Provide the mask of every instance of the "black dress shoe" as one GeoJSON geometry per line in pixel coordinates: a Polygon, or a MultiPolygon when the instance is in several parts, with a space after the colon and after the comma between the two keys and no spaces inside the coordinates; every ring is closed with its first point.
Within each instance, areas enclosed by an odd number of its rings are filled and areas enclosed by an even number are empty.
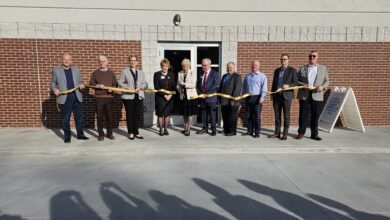
{"type": "Polygon", "coordinates": [[[98,136],[98,141],[103,141],[104,140],[104,136],[98,136]]]}
{"type": "Polygon", "coordinates": [[[254,133],[252,132],[248,132],[250,131],[247,132],[243,135],[252,135],[254,133]]]}
{"type": "Polygon", "coordinates": [[[162,136],[164,136],[164,133],[162,129],[159,130],[159,135],[162,136]]]}
{"type": "Polygon", "coordinates": [[[231,133],[225,133],[225,136],[233,136],[233,134],[231,133]]]}
{"type": "Polygon", "coordinates": [[[260,136],[258,133],[254,135],[254,138],[259,138],[260,136]]]}
{"type": "Polygon", "coordinates": [[[71,143],[71,140],[70,139],[66,139],[65,138],[64,143],[71,143]]]}
{"type": "Polygon", "coordinates": [[[320,141],[323,139],[321,138],[317,135],[311,135],[311,139],[315,140],[320,141]]]}
{"type": "Polygon", "coordinates": [[[135,136],[132,136],[131,138],[130,134],[128,138],[131,140],[134,140],[135,136]]]}
{"type": "Polygon", "coordinates": [[[77,137],[77,139],[82,140],[87,140],[90,138],[85,136],[84,136],[81,136],[77,137]]]}
{"type": "Polygon", "coordinates": [[[268,136],[268,138],[280,138],[280,134],[278,134],[274,133],[274,134],[268,136]]]}
{"type": "Polygon", "coordinates": [[[164,131],[164,135],[168,136],[169,134],[168,130],[166,128],[164,131]]]}
{"type": "Polygon", "coordinates": [[[136,135],[135,138],[140,139],[144,139],[144,137],[140,135],[136,135]]]}
{"type": "Polygon", "coordinates": [[[202,129],[202,130],[197,131],[196,133],[198,134],[202,134],[207,133],[207,131],[202,129]]]}
{"type": "Polygon", "coordinates": [[[216,136],[216,131],[214,131],[216,130],[212,131],[211,136],[216,136]]]}

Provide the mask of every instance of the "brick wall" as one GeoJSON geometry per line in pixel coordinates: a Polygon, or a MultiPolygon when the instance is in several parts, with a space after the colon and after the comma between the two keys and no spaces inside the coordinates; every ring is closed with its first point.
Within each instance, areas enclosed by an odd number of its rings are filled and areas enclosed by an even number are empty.
{"type": "MultiPolygon", "coordinates": [[[[51,77],[51,68],[60,64],[62,60],[62,53],[69,52],[73,55],[73,63],[81,69],[84,82],[88,82],[90,75],[97,66],[97,56],[101,54],[107,55],[110,61],[110,66],[118,76],[121,69],[127,65],[127,55],[130,51],[141,56],[141,41],[101,40],[62,40],[6,39],[2,38],[0,42],[0,127],[60,127],[60,113],[56,110],[55,97],[50,93],[49,84],[51,77]],[[38,67],[40,74],[40,87],[38,80],[38,67]],[[39,90],[41,94],[41,102],[39,96],[39,90]]],[[[335,43],[271,42],[239,42],[237,49],[238,71],[243,75],[250,70],[250,64],[253,59],[258,59],[262,62],[261,69],[268,76],[268,89],[271,85],[273,70],[279,66],[280,53],[290,53],[290,62],[292,66],[299,67],[307,63],[308,52],[313,49],[318,50],[320,55],[320,63],[327,66],[330,74],[331,86],[353,86],[362,117],[365,125],[390,125],[390,98],[389,94],[390,74],[390,43],[353,43],[339,42],[335,43]]],[[[84,108],[84,123],[86,127],[95,127],[95,106],[93,97],[84,94],[85,99],[84,108]]],[[[273,125],[273,111],[269,96],[264,104],[262,113],[263,125],[273,125]]],[[[116,96],[115,113],[115,126],[124,126],[124,111],[120,98],[116,96]]],[[[294,100],[292,108],[292,124],[296,126],[298,119],[298,101],[294,100]]],[[[246,118],[245,107],[240,111],[239,125],[245,125],[246,118]]]]}
{"type": "MultiPolygon", "coordinates": [[[[390,125],[390,43],[349,43],[345,42],[341,43],[314,43],[293,42],[289,43],[283,42],[239,42],[237,58],[238,62],[238,71],[244,76],[245,73],[250,71],[250,64],[253,59],[259,59],[261,62],[261,71],[266,73],[268,81],[268,90],[271,87],[274,69],[280,66],[280,55],[283,53],[289,53],[290,57],[290,64],[297,68],[308,63],[308,55],[309,51],[314,49],[319,51],[319,63],[327,66],[330,78],[330,86],[348,86],[353,87],[363,121],[365,125],[390,125]]],[[[268,96],[266,101],[263,106],[262,116],[263,124],[272,125],[274,120],[272,104],[268,96]]],[[[291,116],[291,121],[293,125],[297,125],[298,119],[298,101],[294,100],[292,105],[291,116]]],[[[240,123],[245,122],[245,111],[240,111],[240,123]]]]}
{"type": "MultiPolygon", "coordinates": [[[[0,58],[1,62],[0,69],[0,127],[41,127],[42,125],[46,127],[61,127],[61,116],[57,109],[54,95],[50,93],[49,85],[51,77],[51,68],[62,64],[62,53],[69,52],[72,56],[73,60],[73,64],[81,69],[82,78],[85,83],[89,82],[89,78],[91,74],[98,66],[97,57],[102,54],[107,56],[109,60],[111,69],[116,73],[118,78],[122,68],[128,66],[127,55],[130,52],[137,54],[141,62],[141,41],[80,40],[55,40],[13,39],[0,39],[0,58]],[[38,67],[40,74],[40,88],[38,81],[38,67]],[[39,89],[41,92],[41,101],[39,97],[39,89]]],[[[95,123],[95,105],[94,98],[90,96],[84,90],[84,123],[85,127],[94,127],[95,123]]],[[[115,98],[115,113],[114,121],[116,126],[123,124],[124,116],[124,110],[119,96],[115,98]]],[[[140,61],[139,66],[142,65],[140,61]]]]}

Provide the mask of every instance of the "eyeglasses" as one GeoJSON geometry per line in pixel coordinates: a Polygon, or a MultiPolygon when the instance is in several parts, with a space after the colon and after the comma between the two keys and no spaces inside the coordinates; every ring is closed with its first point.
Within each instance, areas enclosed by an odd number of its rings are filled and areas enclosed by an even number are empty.
{"type": "Polygon", "coordinates": [[[309,55],[309,58],[315,58],[317,56],[315,55],[309,55]]]}

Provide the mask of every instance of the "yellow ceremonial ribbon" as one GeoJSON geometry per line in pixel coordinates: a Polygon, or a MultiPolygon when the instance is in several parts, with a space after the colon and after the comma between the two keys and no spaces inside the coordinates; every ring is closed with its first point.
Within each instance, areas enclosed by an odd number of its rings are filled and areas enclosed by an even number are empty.
{"type": "Polygon", "coordinates": [[[213,93],[211,94],[203,94],[195,96],[190,97],[190,100],[194,99],[203,98],[207,98],[215,96],[219,96],[224,98],[231,99],[235,101],[243,99],[252,95],[253,94],[248,93],[240,96],[234,97],[233,96],[221,93],[213,93]]]}
{"type": "Polygon", "coordinates": [[[269,94],[274,94],[286,91],[293,90],[305,89],[310,90],[314,90],[317,88],[313,86],[293,86],[295,87],[290,87],[283,89],[281,89],[281,88],[277,90],[274,92],[269,92],[269,94]]]}
{"type": "MultiPolygon", "coordinates": [[[[115,91],[119,92],[136,93],[134,89],[130,89],[111,87],[107,87],[105,86],[101,88],[102,87],[99,87],[91,85],[86,85],[86,87],[97,89],[102,89],[115,91]]],[[[147,89],[143,91],[147,93],[152,93],[161,92],[165,93],[169,95],[173,95],[176,94],[176,91],[171,91],[163,89],[156,90],[152,89],[147,89]]],[[[80,85],[70,90],[65,90],[60,92],[60,95],[62,95],[70,93],[80,88],[80,85]]]]}

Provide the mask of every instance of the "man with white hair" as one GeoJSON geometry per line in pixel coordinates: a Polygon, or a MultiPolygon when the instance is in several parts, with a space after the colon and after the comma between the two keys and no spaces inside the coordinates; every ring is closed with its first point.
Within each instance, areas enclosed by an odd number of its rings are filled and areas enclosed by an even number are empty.
{"type": "MultiPolygon", "coordinates": [[[[210,94],[217,93],[220,82],[220,77],[219,73],[211,68],[211,60],[208,58],[204,58],[202,61],[202,69],[203,73],[197,82],[197,86],[198,94],[210,94]]],[[[216,136],[216,130],[217,108],[217,100],[218,102],[217,96],[209,97],[201,100],[202,124],[203,124],[202,129],[197,132],[197,134],[201,134],[208,133],[208,122],[209,114],[211,117],[211,136],[216,136]]]]}
{"type": "Polygon", "coordinates": [[[250,93],[253,95],[246,98],[246,103],[248,116],[247,131],[246,135],[253,135],[254,138],[259,138],[261,126],[261,117],[262,103],[264,102],[267,91],[267,79],[265,74],[259,71],[260,67],[260,60],[254,60],[251,65],[251,72],[247,73],[244,80],[243,87],[243,94],[250,93]]]}
{"type": "Polygon", "coordinates": [[[52,90],[57,97],[56,102],[61,105],[62,122],[62,126],[64,131],[64,143],[70,143],[71,141],[70,118],[73,111],[77,134],[77,139],[84,140],[90,139],[84,135],[82,123],[83,121],[82,94],[79,90],[84,88],[81,78],[80,69],[72,65],[72,56],[68,53],[63,53],[63,61],[62,65],[58,67],[54,67],[52,70],[52,77],[50,85],[52,90]],[[66,94],[62,94],[61,91],[70,90],[75,88],[79,85],[79,88],[70,93],[66,94]]]}
{"type": "Polygon", "coordinates": [[[89,84],[101,88],[101,89],[96,89],[94,92],[96,100],[97,125],[98,129],[98,140],[103,142],[104,138],[104,134],[103,127],[104,117],[106,117],[107,125],[107,138],[114,139],[113,132],[112,110],[114,101],[113,91],[110,89],[103,89],[105,87],[117,87],[118,84],[116,78],[115,73],[108,68],[108,60],[106,56],[101,55],[99,58],[99,68],[92,73],[89,84]]]}

